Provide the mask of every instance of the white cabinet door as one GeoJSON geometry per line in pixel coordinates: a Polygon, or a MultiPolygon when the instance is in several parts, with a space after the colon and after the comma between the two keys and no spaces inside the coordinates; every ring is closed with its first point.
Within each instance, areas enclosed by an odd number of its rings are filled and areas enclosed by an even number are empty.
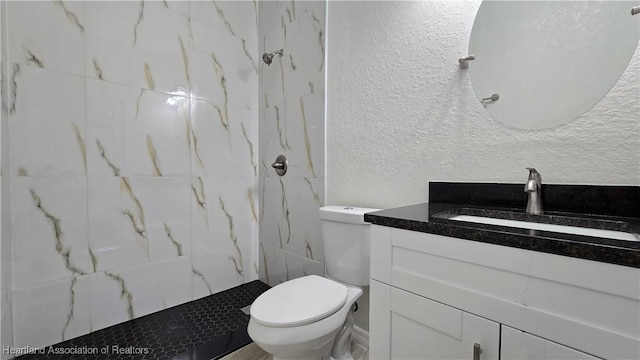
{"type": "Polygon", "coordinates": [[[370,359],[436,359],[440,360],[451,359],[459,360],[463,359],[474,360],[474,345],[478,345],[479,349],[475,350],[479,359],[498,359],[500,330],[499,324],[422,297],[378,282],[371,290],[372,304],[377,304],[375,311],[378,315],[372,315],[370,353],[370,359]]]}
{"type": "Polygon", "coordinates": [[[546,359],[561,360],[596,360],[599,359],[590,355],[573,349],[515,329],[502,325],[501,348],[501,360],[542,360],[546,359]]]}

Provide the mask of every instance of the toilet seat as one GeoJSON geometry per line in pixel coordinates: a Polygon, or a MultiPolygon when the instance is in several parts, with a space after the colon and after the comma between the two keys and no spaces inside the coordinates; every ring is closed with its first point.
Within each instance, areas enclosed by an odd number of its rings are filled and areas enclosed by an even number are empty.
{"type": "Polygon", "coordinates": [[[311,275],[285,282],[268,290],[257,298],[252,305],[250,311],[253,320],[265,326],[274,327],[289,327],[303,325],[315,322],[330,316],[343,307],[346,302],[348,289],[345,285],[336,282],[316,275],[311,275]]]}

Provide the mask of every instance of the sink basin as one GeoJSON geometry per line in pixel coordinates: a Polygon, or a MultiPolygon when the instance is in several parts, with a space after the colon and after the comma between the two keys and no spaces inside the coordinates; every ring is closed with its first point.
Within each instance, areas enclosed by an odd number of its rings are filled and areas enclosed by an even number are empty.
{"type": "Polygon", "coordinates": [[[542,223],[495,218],[467,215],[457,215],[447,219],[450,220],[486,224],[510,227],[538,230],[563,233],[613,239],[632,241],[640,241],[640,236],[620,231],[596,229],[581,227],[542,223]]]}

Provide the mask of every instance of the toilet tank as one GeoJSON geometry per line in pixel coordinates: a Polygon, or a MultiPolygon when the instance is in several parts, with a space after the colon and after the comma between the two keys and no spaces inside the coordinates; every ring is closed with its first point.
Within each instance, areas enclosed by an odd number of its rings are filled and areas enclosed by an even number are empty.
{"type": "Polygon", "coordinates": [[[348,284],[359,286],[368,286],[370,270],[370,244],[369,240],[370,224],[364,221],[364,214],[368,212],[377,211],[381,209],[351,207],[347,206],[327,206],[319,208],[324,248],[325,266],[325,273],[329,277],[348,284]]]}

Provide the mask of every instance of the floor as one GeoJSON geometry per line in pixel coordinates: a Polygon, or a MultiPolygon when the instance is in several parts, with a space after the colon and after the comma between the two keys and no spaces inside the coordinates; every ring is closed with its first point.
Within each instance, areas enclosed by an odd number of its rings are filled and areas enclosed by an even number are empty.
{"type": "MultiPolygon", "coordinates": [[[[48,360],[52,359],[77,360],[174,360],[272,360],[272,357],[252,342],[247,332],[249,316],[241,310],[248,306],[261,294],[270,288],[267,284],[257,280],[216,294],[107,328],[45,348],[44,354],[33,354],[17,357],[18,360],[48,360]]],[[[352,341],[352,352],[355,360],[368,360],[368,349],[352,341]]]]}
{"type": "MultiPolygon", "coordinates": [[[[254,342],[220,359],[221,360],[272,360],[272,356],[260,349],[254,342]]],[[[368,349],[359,344],[352,342],[352,353],[354,360],[369,360],[368,349]]]]}
{"type": "Polygon", "coordinates": [[[80,360],[90,359],[109,360],[206,360],[217,359],[245,346],[252,342],[246,330],[250,317],[240,309],[250,304],[270,286],[257,280],[252,282],[181,305],[129,321],[54,345],[46,350],[44,354],[33,354],[21,356],[15,359],[24,360],[47,360],[51,359],[80,360]]]}

